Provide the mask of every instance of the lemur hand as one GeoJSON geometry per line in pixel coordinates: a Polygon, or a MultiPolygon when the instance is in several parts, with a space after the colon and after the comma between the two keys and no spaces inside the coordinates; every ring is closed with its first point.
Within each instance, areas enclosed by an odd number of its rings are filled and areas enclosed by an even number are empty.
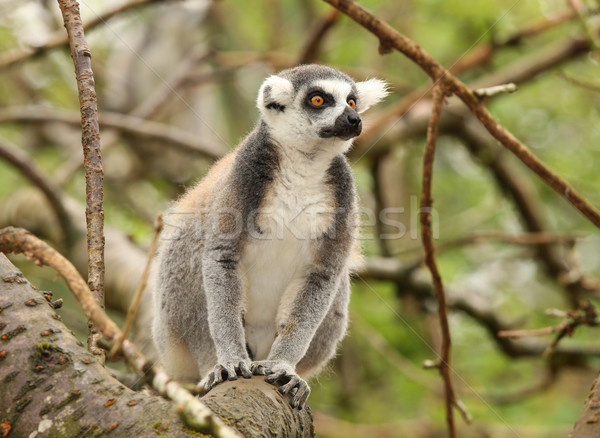
{"type": "Polygon", "coordinates": [[[289,393],[293,397],[290,401],[290,405],[295,408],[302,409],[305,405],[308,397],[311,391],[309,386],[306,381],[298,376],[292,366],[285,362],[281,361],[265,360],[261,361],[256,361],[251,364],[251,370],[254,375],[265,375],[265,381],[272,384],[280,383],[284,384],[278,388],[278,391],[284,395],[289,393]]]}
{"type": "Polygon", "coordinates": [[[245,378],[252,378],[252,373],[249,368],[251,364],[249,360],[238,360],[236,361],[228,361],[221,364],[217,364],[200,382],[198,386],[204,388],[207,392],[218,384],[226,380],[237,380],[239,374],[245,378]]]}

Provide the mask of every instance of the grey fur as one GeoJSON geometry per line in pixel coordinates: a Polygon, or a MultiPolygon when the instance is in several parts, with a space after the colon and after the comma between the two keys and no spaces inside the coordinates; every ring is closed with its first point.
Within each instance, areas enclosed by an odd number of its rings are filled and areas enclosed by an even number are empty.
{"type": "MultiPolygon", "coordinates": [[[[239,376],[250,377],[251,373],[266,375],[266,381],[283,383],[280,389],[293,395],[291,405],[302,408],[311,390],[299,375],[308,376],[319,371],[335,353],[336,347],[346,330],[349,295],[349,259],[354,246],[357,223],[357,208],[353,177],[345,157],[340,154],[327,158],[322,176],[324,196],[330,196],[333,213],[325,231],[309,241],[311,258],[299,283],[286,304],[285,312],[277,314],[275,338],[266,357],[256,357],[245,341],[249,328],[244,316],[254,309],[247,309],[247,294],[258,292],[247,290],[241,264],[250,244],[265,237],[256,213],[261,211],[276,181],[282,180],[286,171],[302,176],[297,169],[283,168],[286,138],[273,138],[268,122],[263,117],[255,129],[240,145],[233,156],[216,165],[216,170],[180,201],[164,221],[171,226],[163,232],[158,258],[153,336],[163,364],[176,379],[203,379],[201,383],[208,390],[225,379],[234,380],[239,376]]],[[[317,80],[332,79],[348,83],[356,96],[356,85],[347,75],[329,67],[310,65],[282,71],[279,76],[291,82],[296,94],[317,80]]],[[[360,133],[354,111],[347,106],[331,123],[331,133],[325,141],[340,143],[360,133]]],[[[274,101],[271,86],[263,86],[263,104],[265,110],[289,116],[297,108],[274,101]]],[[[297,150],[307,163],[317,163],[323,156],[320,151],[332,142],[313,151],[297,150]]],[[[283,293],[277,306],[284,306],[283,293]]],[[[285,185],[286,190],[302,190],[285,185]]],[[[337,105],[345,106],[345,100],[337,105]]]]}

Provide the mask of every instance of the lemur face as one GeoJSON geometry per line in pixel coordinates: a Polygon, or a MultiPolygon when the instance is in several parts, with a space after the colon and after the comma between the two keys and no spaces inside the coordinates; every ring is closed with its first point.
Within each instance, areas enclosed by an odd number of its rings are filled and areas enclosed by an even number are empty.
{"type": "Polygon", "coordinates": [[[357,83],[344,73],[329,67],[317,65],[304,65],[287,70],[266,79],[262,85],[258,95],[257,104],[267,125],[271,128],[274,138],[281,143],[285,142],[304,147],[321,144],[326,140],[347,148],[350,144],[349,140],[359,135],[362,129],[361,113],[387,95],[386,84],[382,81],[375,79],[357,83]]]}
{"type": "Polygon", "coordinates": [[[362,129],[362,121],[356,110],[357,93],[356,86],[352,83],[336,79],[326,79],[316,81],[303,89],[299,97],[302,109],[310,124],[315,124],[317,135],[322,138],[336,137],[344,140],[348,140],[360,134],[362,129]]]}

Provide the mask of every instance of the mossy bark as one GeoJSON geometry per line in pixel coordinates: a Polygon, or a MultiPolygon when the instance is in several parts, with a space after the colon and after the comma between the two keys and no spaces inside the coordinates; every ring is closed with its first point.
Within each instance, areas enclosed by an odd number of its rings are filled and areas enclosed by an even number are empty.
{"type": "MultiPolygon", "coordinates": [[[[4,255],[0,254],[0,437],[80,437],[105,435],[135,437],[156,436],[204,436],[185,427],[172,402],[151,394],[148,390],[140,392],[133,391],[112,377],[107,369],[96,361],[63,323],[52,307],[47,292],[38,291],[4,255]]],[[[258,378],[221,384],[203,398],[206,404],[242,435],[250,437],[307,437],[314,436],[310,410],[297,411],[290,408],[287,400],[278,393],[275,387],[258,378]]]]}
{"type": "Polygon", "coordinates": [[[585,404],[584,409],[574,426],[573,430],[569,436],[571,438],[595,438],[600,436],[600,376],[598,376],[593,383],[589,394],[585,404]]]}

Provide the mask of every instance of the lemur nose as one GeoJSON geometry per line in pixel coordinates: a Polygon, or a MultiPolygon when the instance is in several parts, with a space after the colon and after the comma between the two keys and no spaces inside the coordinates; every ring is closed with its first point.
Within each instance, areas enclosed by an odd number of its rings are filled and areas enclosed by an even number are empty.
{"type": "Polygon", "coordinates": [[[359,116],[355,114],[349,114],[347,118],[347,119],[350,124],[351,125],[356,126],[361,123],[361,120],[359,116]]]}

